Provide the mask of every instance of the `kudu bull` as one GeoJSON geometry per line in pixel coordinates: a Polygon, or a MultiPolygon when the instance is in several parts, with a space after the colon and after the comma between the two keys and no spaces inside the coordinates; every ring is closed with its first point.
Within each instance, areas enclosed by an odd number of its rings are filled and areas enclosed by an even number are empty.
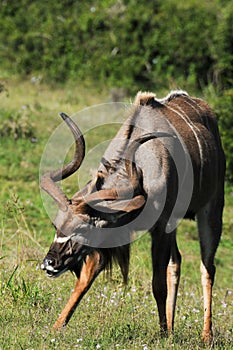
{"type": "Polygon", "coordinates": [[[118,261],[125,283],[128,276],[131,234],[138,230],[146,230],[150,232],[152,243],[153,279],[152,283],[153,293],[157,303],[160,325],[163,334],[170,333],[173,329],[175,308],[180,275],[181,256],[176,243],[176,227],[179,219],[186,218],[197,220],[201,252],[201,276],[204,298],[204,320],[203,339],[207,342],[211,340],[212,335],[211,316],[212,290],[215,274],[214,257],[220,239],[222,227],[222,212],[224,204],[224,185],[225,159],[214,114],[206,103],[200,99],[192,98],[185,91],[173,91],[165,99],[156,99],[153,93],[138,93],[130,116],[125,122],[106,150],[95,178],[69,200],[55,182],[70,176],[79,168],[85,155],[85,145],[83,136],[75,123],[63,113],[61,115],[73,134],[76,145],[74,160],[62,168],[46,174],[41,178],[41,186],[56,202],[59,208],[54,224],[56,235],[48,253],[41,266],[49,276],[55,277],[68,270],[74,271],[78,279],[69,301],[55,323],[53,328],[59,328],[67,324],[76,307],[99,273],[112,265],[113,260],[118,261]]]}

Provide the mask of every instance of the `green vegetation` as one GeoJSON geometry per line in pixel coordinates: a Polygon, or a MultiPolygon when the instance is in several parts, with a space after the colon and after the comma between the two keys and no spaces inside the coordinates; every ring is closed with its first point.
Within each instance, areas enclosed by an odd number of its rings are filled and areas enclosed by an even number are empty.
{"type": "MultiPolygon", "coordinates": [[[[203,1],[195,0],[182,1],[168,0],[145,1],[127,0],[77,1],[73,0],[51,1],[22,0],[16,1],[0,0],[0,169],[0,325],[0,350],[17,349],[31,350],[66,349],[200,349],[204,347],[200,339],[202,328],[202,294],[199,269],[199,246],[194,222],[181,222],[178,238],[183,258],[182,278],[179,292],[174,335],[168,339],[160,339],[156,306],[151,291],[150,239],[147,234],[133,244],[129,284],[123,287],[119,270],[115,268],[111,277],[99,277],[76,311],[67,328],[60,333],[51,333],[50,328],[63,307],[75,282],[75,277],[68,273],[54,280],[48,279],[39,267],[53,238],[54,231],[43,205],[39,189],[39,167],[42,154],[49,137],[60,122],[57,114],[61,111],[72,114],[88,106],[111,101],[131,100],[138,90],[152,90],[162,97],[171,89],[181,88],[208,101],[215,111],[218,119],[227,162],[226,204],[224,214],[223,237],[216,256],[217,271],[214,292],[214,349],[233,349],[233,300],[232,277],[233,187],[233,91],[232,87],[233,67],[232,35],[233,2],[224,0],[203,1]]],[[[110,128],[95,128],[86,137],[88,150],[116,133],[116,125],[110,128]]],[[[76,180],[72,177],[63,183],[68,195],[77,191],[76,180]]]]}
{"type": "Polygon", "coordinates": [[[134,92],[140,88],[161,89],[173,81],[175,85],[182,84],[186,79],[188,85],[199,87],[212,82],[223,89],[232,85],[232,30],[233,9],[232,2],[218,0],[212,1],[204,1],[192,0],[184,2],[172,0],[150,2],[131,0],[80,1],[70,0],[59,2],[53,0],[49,2],[43,0],[39,1],[22,0],[17,2],[1,1],[0,6],[1,31],[0,35],[1,49],[0,58],[3,68],[10,69],[18,73],[40,75],[47,80],[65,81],[69,78],[77,80],[82,79],[98,79],[99,83],[117,86],[122,86],[134,92]]]}

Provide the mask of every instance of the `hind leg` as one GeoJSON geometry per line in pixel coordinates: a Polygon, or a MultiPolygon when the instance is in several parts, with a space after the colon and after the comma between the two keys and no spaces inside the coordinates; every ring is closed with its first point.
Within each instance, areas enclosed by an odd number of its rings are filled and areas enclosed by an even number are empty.
{"type": "Polygon", "coordinates": [[[223,204],[221,200],[219,201],[214,201],[210,202],[203,208],[198,212],[197,217],[199,235],[200,239],[201,255],[201,278],[203,291],[204,305],[204,324],[202,337],[205,343],[211,342],[212,338],[212,290],[214,282],[215,272],[214,259],[221,235],[222,227],[222,212],[223,204]]]}
{"type": "Polygon", "coordinates": [[[175,231],[171,233],[170,232],[171,245],[170,260],[167,269],[167,291],[166,310],[167,324],[168,332],[170,333],[173,331],[174,325],[175,312],[176,302],[179,284],[180,278],[180,274],[181,256],[177,246],[176,237],[176,231],[175,231]]]}

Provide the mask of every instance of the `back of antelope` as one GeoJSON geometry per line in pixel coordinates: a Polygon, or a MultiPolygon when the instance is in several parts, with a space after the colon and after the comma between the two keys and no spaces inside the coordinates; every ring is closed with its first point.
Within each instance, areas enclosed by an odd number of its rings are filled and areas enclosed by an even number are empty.
{"type": "Polygon", "coordinates": [[[112,265],[113,259],[119,263],[125,283],[128,277],[130,244],[133,231],[142,230],[149,231],[152,241],[152,259],[153,271],[152,288],[158,309],[160,326],[163,333],[169,333],[173,330],[176,301],[180,275],[181,256],[176,243],[176,228],[179,220],[183,218],[196,219],[197,223],[201,250],[201,277],[204,299],[204,315],[203,340],[208,343],[212,338],[211,316],[212,290],[215,275],[214,256],[219,243],[222,227],[222,212],[224,204],[224,187],[225,159],[221,144],[217,123],[214,114],[205,102],[199,99],[190,97],[183,91],[174,91],[163,99],[156,99],[154,93],[137,93],[132,112],[106,150],[95,177],[69,200],[55,182],[72,175],[80,166],[85,156],[85,143],[83,135],[76,124],[65,113],[60,114],[74,135],[76,146],[74,158],[69,164],[42,177],[41,186],[58,204],[58,212],[54,223],[56,234],[50,249],[41,266],[49,276],[55,277],[68,270],[74,271],[78,279],[69,301],[55,323],[53,328],[60,328],[67,324],[76,307],[99,273],[112,265]]]}

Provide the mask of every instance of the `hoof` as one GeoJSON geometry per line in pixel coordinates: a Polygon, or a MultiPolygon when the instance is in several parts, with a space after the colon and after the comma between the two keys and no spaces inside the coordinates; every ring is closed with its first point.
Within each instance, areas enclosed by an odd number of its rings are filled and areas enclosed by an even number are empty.
{"type": "Polygon", "coordinates": [[[202,335],[202,339],[205,344],[207,345],[211,345],[211,344],[213,341],[213,336],[212,331],[203,331],[202,335]]]}

